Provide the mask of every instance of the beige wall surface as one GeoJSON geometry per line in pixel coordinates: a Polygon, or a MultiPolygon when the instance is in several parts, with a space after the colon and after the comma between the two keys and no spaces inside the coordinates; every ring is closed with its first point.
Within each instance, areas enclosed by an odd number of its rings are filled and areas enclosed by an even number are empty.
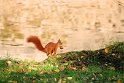
{"type": "Polygon", "coordinates": [[[26,39],[29,35],[37,35],[41,40],[43,44],[44,45],[48,43],[49,41],[53,41],[55,42],[60,38],[63,42],[65,47],[62,51],[64,52],[76,50],[95,50],[105,46],[104,45],[114,41],[124,41],[124,1],[122,0],[0,0],[0,28],[1,34],[0,36],[1,40],[6,40],[12,43],[20,43],[24,45],[24,46],[28,46],[26,42],[25,43],[26,39]]]}

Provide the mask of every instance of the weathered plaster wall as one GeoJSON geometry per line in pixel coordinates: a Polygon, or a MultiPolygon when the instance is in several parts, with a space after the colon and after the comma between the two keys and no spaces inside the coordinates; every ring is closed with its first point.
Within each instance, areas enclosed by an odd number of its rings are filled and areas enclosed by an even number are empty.
{"type": "Polygon", "coordinates": [[[2,32],[4,28],[5,29],[10,28],[14,29],[10,34],[15,32],[17,31],[19,32],[8,37],[7,38],[11,40],[14,37],[19,33],[20,33],[22,37],[22,33],[23,35],[22,39],[19,40],[18,36],[13,40],[24,44],[27,42],[25,42],[26,38],[30,35],[36,35],[40,37],[44,45],[50,41],[57,41],[58,38],[61,38],[64,43],[65,48],[63,51],[81,50],[86,49],[97,49],[101,47],[111,41],[124,41],[124,1],[122,0],[0,0],[0,27],[2,32]]]}

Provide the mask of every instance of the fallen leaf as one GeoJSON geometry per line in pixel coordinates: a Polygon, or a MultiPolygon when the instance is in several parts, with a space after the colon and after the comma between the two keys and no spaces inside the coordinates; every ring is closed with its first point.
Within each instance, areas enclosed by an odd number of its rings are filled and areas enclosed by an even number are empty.
{"type": "Polygon", "coordinates": [[[41,71],[40,74],[41,75],[45,72],[41,71]]]}
{"type": "Polygon", "coordinates": [[[122,81],[120,79],[116,82],[118,83],[122,83],[122,81]]]}
{"type": "Polygon", "coordinates": [[[13,83],[17,83],[17,81],[13,81],[13,83]]]}
{"type": "Polygon", "coordinates": [[[60,78],[58,82],[58,83],[62,83],[62,79],[60,78]]]}
{"type": "Polygon", "coordinates": [[[72,80],[72,77],[67,77],[68,80],[72,80]]]}
{"type": "Polygon", "coordinates": [[[106,48],[104,49],[105,53],[109,53],[109,48],[106,48]]]}
{"type": "Polygon", "coordinates": [[[59,72],[61,70],[57,69],[56,68],[55,72],[59,72]]]}
{"type": "Polygon", "coordinates": [[[33,80],[32,83],[36,83],[36,80],[33,80]]]}

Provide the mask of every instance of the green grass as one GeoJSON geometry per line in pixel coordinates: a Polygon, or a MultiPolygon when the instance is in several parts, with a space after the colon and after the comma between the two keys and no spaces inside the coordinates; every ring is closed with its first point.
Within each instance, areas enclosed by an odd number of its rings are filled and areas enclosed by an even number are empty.
{"type": "Polygon", "coordinates": [[[124,62],[124,54],[123,56],[124,48],[124,44],[122,43],[116,43],[116,44],[108,46],[109,49],[107,53],[106,52],[105,50],[106,48],[94,51],[89,51],[71,52],[58,55],[57,61],[53,56],[50,62],[50,59],[48,59],[43,62],[32,62],[22,61],[18,61],[11,59],[5,59],[0,60],[0,82],[5,83],[33,83],[31,82],[38,83],[83,83],[107,83],[123,83],[124,81],[123,71],[124,65],[123,60],[124,62]],[[118,63],[114,63],[116,60],[120,62],[118,63]]]}

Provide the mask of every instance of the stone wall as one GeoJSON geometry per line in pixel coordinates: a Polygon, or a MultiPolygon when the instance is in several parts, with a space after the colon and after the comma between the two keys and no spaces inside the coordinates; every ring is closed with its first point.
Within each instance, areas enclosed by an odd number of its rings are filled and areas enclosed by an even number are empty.
{"type": "Polygon", "coordinates": [[[9,39],[13,41],[20,42],[24,44],[26,39],[29,35],[36,35],[41,38],[42,41],[44,45],[50,41],[57,41],[60,37],[63,42],[65,47],[64,51],[80,50],[87,49],[97,49],[108,43],[112,41],[124,41],[124,1],[122,0],[0,0],[0,29],[2,34],[1,39],[9,39]]]}

